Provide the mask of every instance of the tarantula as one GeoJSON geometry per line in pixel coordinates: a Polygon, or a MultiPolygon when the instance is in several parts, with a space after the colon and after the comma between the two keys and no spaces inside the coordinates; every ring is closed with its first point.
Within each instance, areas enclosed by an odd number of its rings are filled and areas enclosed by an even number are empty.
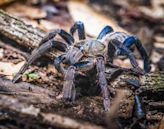
{"type": "Polygon", "coordinates": [[[62,29],[57,29],[47,34],[41,41],[38,48],[34,49],[27,61],[22,67],[19,72],[15,75],[12,81],[16,82],[25,71],[31,63],[32,63],[38,58],[43,55],[47,51],[52,48],[55,48],[63,52],[63,54],[55,58],[54,63],[56,69],[60,72],[64,74],[63,97],[64,99],[69,100],[75,100],[76,92],[74,82],[74,75],[76,70],[86,71],[95,67],[96,67],[97,72],[99,80],[99,83],[103,97],[103,102],[105,110],[108,110],[110,106],[109,92],[107,86],[107,81],[105,75],[105,64],[109,64],[114,67],[117,65],[112,64],[113,58],[116,55],[125,55],[129,58],[131,63],[133,67],[132,70],[139,74],[143,74],[150,71],[149,59],[145,50],[142,46],[141,42],[134,36],[129,35],[125,33],[119,32],[114,32],[111,26],[107,26],[102,29],[97,39],[86,39],[84,26],[82,22],[78,21],[71,27],[70,31],[71,35],[62,29]],[[135,44],[140,54],[143,59],[144,65],[144,73],[138,65],[134,56],[129,48],[133,45],[131,44],[135,44]],[[54,39],[56,35],[58,35],[65,40],[66,43],[61,42],[54,39]],[[73,36],[76,31],[78,31],[79,42],[75,42],[73,36]]]}

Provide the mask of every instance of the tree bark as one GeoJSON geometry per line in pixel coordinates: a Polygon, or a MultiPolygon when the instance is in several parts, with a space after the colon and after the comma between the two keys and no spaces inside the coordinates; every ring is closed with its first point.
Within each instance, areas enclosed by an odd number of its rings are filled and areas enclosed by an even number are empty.
{"type": "MultiPolygon", "coordinates": [[[[28,128],[32,127],[35,128],[43,128],[42,126],[49,128],[51,127],[55,128],[70,129],[103,129],[103,127],[97,126],[92,124],[84,123],[86,122],[80,123],[72,119],[58,115],[59,114],[49,113],[45,113],[41,112],[39,108],[36,108],[31,105],[29,105],[25,104],[27,103],[21,102],[15,98],[3,95],[1,95],[0,98],[0,105],[1,109],[0,112],[6,112],[8,113],[8,117],[11,117],[16,122],[18,126],[21,125],[28,128]]],[[[4,119],[6,119],[5,117],[4,119]]]]}
{"type": "MultiPolygon", "coordinates": [[[[44,37],[46,33],[39,29],[27,24],[21,20],[13,16],[2,10],[0,10],[0,39],[4,38],[2,37],[4,36],[13,41],[22,46],[24,46],[30,50],[32,50],[38,46],[40,41],[44,37]]],[[[52,58],[57,56],[56,53],[51,52],[45,55],[49,56],[48,57],[52,58]]]]}

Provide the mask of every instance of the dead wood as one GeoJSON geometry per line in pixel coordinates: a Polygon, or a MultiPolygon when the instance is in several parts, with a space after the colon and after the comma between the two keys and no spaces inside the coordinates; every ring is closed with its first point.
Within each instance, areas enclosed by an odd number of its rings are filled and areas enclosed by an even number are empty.
{"type": "Polygon", "coordinates": [[[29,56],[29,54],[20,50],[19,49],[12,46],[1,41],[0,42],[0,47],[6,49],[10,50],[19,54],[25,58],[26,60],[29,56]]]}
{"type": "MultiPolygon", "coordinates": [[[[27,24],[21,20],[7,13],[2,10],[0,10],[0,32],[1,36],[4,36],[14,41],[19,44],[19,45],[24,46],[30,50],[36,48],[41,40],[45,35],[45,34],[46,33],[39,29],[27,24]]],[[[52,53],[49,53],[48,56],[51,57],[56,56],[52,53]]],[[[0,37],[0,39],[2,38],[4,37],[0,37]]]]}
{"type": "Polygon", "coordinates": [[[6,112],[8,116],[8,120],[10,117],[17,122],[19,127],[22,123],[24,126],[25,127],[41,127],[42,129],[42,126],[47,127],[59,128],[68,129],[104,129],[101,127],[97,126],[86,123],[80,123],[72,119],[55,114],[41,112],[39,108],[36,108],[31,105],[28,105],[12,97],[1,95],[0,98],[0,103],[1,111],[6,112]],[[36,122],[39,124],[34,124],[36,122]]]}
{"type": "Polygon", "coordinates": [[[13,83],[9,80],[5,80],[0,78],[0,94],[8,95],[17,97],[18,98],[27,103],[34,104],[47,104],[49,105],[53,103],[55,104],[58,102],[52,97],[54,97],[54,93],[51,91],[44,88],[38,87],[40,86],[33,85],[29,83],[23,82],[17,83],[15,84],[13,83]]]}

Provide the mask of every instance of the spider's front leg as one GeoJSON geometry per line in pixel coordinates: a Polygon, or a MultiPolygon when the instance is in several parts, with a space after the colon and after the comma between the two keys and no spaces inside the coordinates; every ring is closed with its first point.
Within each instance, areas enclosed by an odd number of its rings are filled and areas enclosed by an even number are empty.
{"type": "Polygon", "coordinates": [[[74,22],[76,23],[71,27],[70,32],[72,35],[73,36],[76,31],[77,29],[78,31],[78,35],[80,40],[84,40],[86,38],[85,34],[85,30],[84,25],[81,21],[76,21],[78,22],[74,22]]]}
{"type": "Polygon", "coordinates": [[[70,46],[74,41],[74,40],[72,36],[63,30],[61,29],[57,29],[49,33],[40,41],[39,46],[39,47],[33,50],[31,55],[30,56],[27,60],[27,62],[23,65],[19,71],[14,77],[11,81],[15,83],[21,76],[26,70],[30,64],[32,64],[35,60],[41,56],[47,51],[52,48],[56,48],[62,51],[66,51],[67,47],[67,45],[61,42],[53,40],[53,39],[58,33],[70,46]]]}
{"type": "Polygon", "coordinates": [[[105,66],[104,57],[100,56],[98,56],[97,59],[96,66],[99,79],[99,84],[101,88],[101,90],[103,97],[104,100],[103,101],[104,107],[106,112],[107,111],[110,109],[110,104],[109,93],[107,85],[107,81],[105,75],[105,66]]]}
{"type": "Polygon", "coordinates": [[[73,66],[72,66],[68,67],[68,68],[64,74],[64,78],[63,91],[63,99],[67,100],[71,100],[74,101],[75,99],[76,93],[74,81],[75,71],[76,68],[73,66]]]}
{"type": "Polygon", "coordinates": [[[39,47],[33,50],[31,55],[30,56],[27,60],[27,62],[23,65],[19,71],[14,77],[12,80],[13,83],[15,83],[22,75],[26,70],[28,67],[30,65],[37,59],[47,52],[48,50],[52,48],[56,48],[63,52],[67,50],[67,46],[63,43],[58,41],[50,40],[48,41],[47,42],[43,44],[39,47]]]}
{"type": "Polygon", "coordinates": [[[134,109],[134,114],[137,118],[138,119],[142,119],[145,115],[144,111],[143,111],[141,103],[138,95],[135,95],[134,99],[135,101],[135,106],[134,107],[135,111],[134,109]]]}
{"type": "Polygon", "coordinates": [[[133,36],[130,37],[129,37],[124,41],[123,45],[127,47],[128,48],[132,47],[130,46],[134,44],[135,44],[135,45],[137,48],[143,60],[144,64],[144,70],[146,73],[150,72],[151,69],[149,57],[148,56],[139,39],[133,36]]]}
{"type": "Polygon", "coordinates": [[[92,59],[88,59],[84,61],[78,62],[71,66],[66,69],[61,65],[63,64],[61,64],[64,59],[64,55],[62,55],[55,59],[55,67],[56,67],[58,71],[60,71],[64,74],[64,78],[63,93],[63,99],[67,100],[71,100],[74,101],[76,96],[76,91],[74,82],[75,70],[86,71],[93,68],[94,66],[94,60],[92,59]]]}
{"type": "Polygon", "coordinates": [[[54,38],[55,38],[55,37],[57,34],[61,36],[66,42],[67,43],[70,45],[74,42],[74,38],[68,33],[62,29],[56,29],[46,34],[46,36],[40,41],[39,46],[40,46],[50,40],[54,38]]]}

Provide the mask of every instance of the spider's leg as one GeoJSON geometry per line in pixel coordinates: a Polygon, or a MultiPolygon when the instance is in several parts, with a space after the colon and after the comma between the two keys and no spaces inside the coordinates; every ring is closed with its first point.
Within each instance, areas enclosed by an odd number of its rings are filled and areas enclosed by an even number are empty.
{"type": "Polygon", "coordinates": [[[117,51],[117,55],[126,55],[129,59],[133,67],[133,69],[132,70],[137,73],[140,74],[144,74],[141,68],[139,67],[134,55],[133,54],[130,49],[129,49],[123,44],[119,43],[119,41],[117,40],[112,40],[112,44],[113,42],[116,46],[117,44],[118,50],[117,51]]]}
{"type": "Polygon", "coordinates": [[[73,36],[76,31],[77,29],[78,31],[78,35],[80,40],[84,40],[86,38],[85,34],[85,30],[83,22],[79,21],[76,21],[78,22],[74,22],[76,23],[71,27],[70,32],[72,35],[73,36]]]}
{"type": "Polygon", "coordinates": [[[65,67],[62,67],[61,63],[64,61],[65,57],[65,55],[61,55],[57,57],[56,57],[54,61],[55,68],[59,71],[57,72],[65,73],[67,71],[63,68],[65,67]]]}
{"type": "MultiPolygon", "coordinates": [[[[74,101],[76,96],[76,91],[74,83],[74,78],[75,70],[86,71],[89,69],[93,68],[94,64],[94,61],[92,59],[88,59],[88,60],[75,63],[73,66],[68,67],[68,69],[66,70],[62,70],[65,72],[63,72],[65,75],[64,79],[65,81],[64,80],[63,91],[63,98],[67,100],[71,100],[74,101]]],[[[60,67],[60,62],[62,62],[62,56],[61,56],[57,59],[60,61],[56,61],[59,69],[59,66],[61,70],[62,69],[64,68],[61,65],[60,67]]]]}
{"type": "Polygon", "coordinates": [[[77,69],[73,66],[69,66],[71,67],[67,67],[69,68],[65,71],[64,76],[63,92],[63,99],[67,100],[71,100],[74,101],[75,99],[76,92],[74,83],[75,69],[77,69]]]}
{"type": "Polygon", "coordinates": [[[64,43],[52,40],[49,40],[49,41],[43,44],[39,47],[33,50],[31,55],[30,56],[27,60],[27,62],[23,65],[19,71],[14,77],[12,80],[12,82],[13,82],[15,83],[22,75],[26,70],[28,67],[30,65],[38,58],[44,54],[45,54],[45,52],[51,48],[57,48],[62,51],[64,51],[68,48],[67,47],[64,43]]]}
{"type": "MultiPolygon", "coordinates": [[[[108,52],[107,50],[108,58],[109,58],[108,61],[107,65],[108,65],[113,68],[116,68],[120,69],[124,71],[131,71],[129,69],[120,67],[114,64],[113,63],[113,59],[117,50],[117,47],[111,42],[109,42],[108,45],[108,52]]],[[[118,46],[120,44],[117,43],[116,45],[118,46]]]]}
{"type": "Polygon", "coordinates": [[[129,48],[132,44],[136,44],[135,45],[137,48],[143,60],[144,64],[144,70],[146,73],[150,72],[151,69],[150,62],[149,58],[145,50],[142,45],[142,44],[139,39],[133,36],[132,36],[128,38],[124,41],[124,43],[123,44],[127,47],[129,48]]]}
{"type": "Polygon", "coordinates": [[[112,43],[108,43],[108,50],[107,55],[108,53],[109,63],[113,64],[111,63],[113,63],[113,59],[115,55],[116,49],[116,48],[112,43]]]}
{"type": "Polygon", "coordinates": [[[57,34],[61,36],[66,42],[67,43],[70,45],[74,42],[74,38],[68,33],[62,29],[57,29],[55,30],[54,30],[46,34],[46,35],[41,41],[39,44],[39,46],[40,46],[50,40],[54,38],[57,34]]]}
{"type": "Polygon", "coordinates": [[[109,33],[113,32],[113,28],[110,26],[105,26],[100,33],[97,38],[97,39],[101,39],[109,33]]]}
{"type": "Polygon", "coordinates": [[[94,60],[92,58],[88,58],[88,59],[75,63],[74,65],[76,68],[77,69],[81,71],[87,71],[93,68],[95,64],[94,60]]]}
{"type": "Polygon", "coordinates": [[[107,85],[107,81],[105,75],[105,66],[104,62],[105,64],[104,59],[102,56],[98,56],[97,59],[96,66],[99,79],[99,84],[101,88],[101,90],[103,97],[104,100],[103,101],[104,107],[107,112],[110,108],[110,104],[109,93],[107,85]]]}
{"type": "Polygon", "coordinates": [[[134,111],[134,115],[139,119],[143,118],[145,115],[144,111],[143,111],[141,103],[138,95],[135,95],[134,99],[135,101],[134,111]]]}

